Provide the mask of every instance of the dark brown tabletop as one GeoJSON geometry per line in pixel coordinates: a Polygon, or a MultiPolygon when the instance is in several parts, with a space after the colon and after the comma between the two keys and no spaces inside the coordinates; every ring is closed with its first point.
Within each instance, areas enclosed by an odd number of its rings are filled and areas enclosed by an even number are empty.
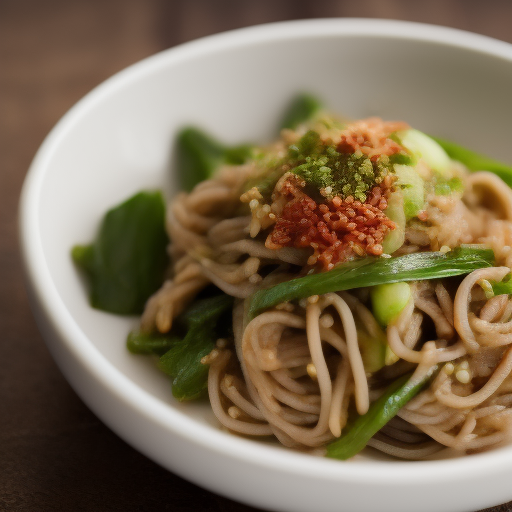
{"type": "MultiPolygon", "coordinates": [[[[309,0],[0,0],[0,437],[0,511],[150,511],[157,510],[238,512],[256,510],[204,490],[163,469],[127,445],[105,426],[81,401],[64,379],[48,352],[32,316],[23,282],[17,235],[17,209],[21,186],[31,160],[44,137],[61,116],[79,99],[97,84],[123,68],[158,51],[198,37],[222,31],[266,22],[315,17],[367,17],[400,19],[445,25],[484,34],[512,43],[512,3],[508,0],[368,0],[346,1],[309,0]]],[[[512,511],[512,502],[489,510],[496,512],[512,511]]]]}

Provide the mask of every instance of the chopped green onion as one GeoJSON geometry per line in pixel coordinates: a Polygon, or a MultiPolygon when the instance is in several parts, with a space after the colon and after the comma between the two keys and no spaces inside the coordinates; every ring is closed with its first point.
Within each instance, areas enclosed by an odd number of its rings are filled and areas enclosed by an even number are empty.
{"type": "Polygon", "coordinates": [[[420,392],[430,380],[439,367],[435,364],[420,382],[410,383],[411,374],[405,375],[390,384],[381,397],[371,404],[367,413],[357,418],[346,430],[339,439],[335,440],[327,446],[327,457],[343,460],[349,459],[364,449],[370,439],[396,415],[400,409],[420,392]]]}
{"type": "Polygon", "coordinates": [[[432,138],[444,149],[451,159],[456,160],[462,163],[471,171],[476,171],[485,170],[493,173],[500,177],[506,184],[512,187],[512,166],[508,165],[449,141],[434,137],[432,138]]]}
{"type": "Polygon", "coordinates": [[[489,282],[492,288],[492,291],[494,296],[506,294],[508,295],[512,295],[512,283],[511,274],[508,274],[501,282],[491,281],[489,282]]]}
{"type": "Polygon", "coordinates": [[[438,180],[435,185],[435,195],[449,195],[456,192],[460,193],[463,192],[464,187],[461,179],[457,177],[454,177],[448,180],[438,180]]]}
{"type": "Polygon", "coordinates": [[[490,249],[471,246],[462,246],[446,253],[438,252],[420,252],[392,258],[384,258],[368,257],[342,264],[330,271],[305,276],[281,283],[271,288],[257,291],[248,300],[248,319],[252,319],[265,310],[284,302],[327,293],[396,282],[443,278],[469,273],[479,268],[490,267],[494,264],[494,252],[490,249]]]}

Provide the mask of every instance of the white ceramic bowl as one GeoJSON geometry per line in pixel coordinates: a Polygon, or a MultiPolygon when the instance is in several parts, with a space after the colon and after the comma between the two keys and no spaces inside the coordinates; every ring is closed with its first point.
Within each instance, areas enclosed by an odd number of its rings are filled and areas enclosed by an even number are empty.
{"type": "Polygon", "coordinates": [[[89,308],[85,290],[69,256],[72,244],[90,241],[104,211],[140,189],[160,187],[172,193],[172,180],[169,173],[173,137],[182,124],[197,124],[227,142],[266,141],[273,137],[283,107],[296,92],[309,91],[320,97],[331,110],[356,118],[371,115],[404,120],[427,132],[440,135],[511,161],[510,126],[512,118],[512,45],[479,36],[445,28],[393,21],[330,19],[259,26],[206,38],[161,53],[136,64],[100,85],[68,112],[45,140],[30,168],[21,198],[21,235],[23,254],[34,311],[47,344],[67,379],[92,410],[121,437],[159,464],[210,490],[253,505],[278,511],[452,511],[475,510],[512,499],[512,447],[462,459],[422,462],[383,460],[367,454],[347,463],[321,459],[238,437],[220,430],[207,406],[174,402],[168,381],[149,358],[128,354],[124,337],[137,320],[103,313],[89,308]]]}

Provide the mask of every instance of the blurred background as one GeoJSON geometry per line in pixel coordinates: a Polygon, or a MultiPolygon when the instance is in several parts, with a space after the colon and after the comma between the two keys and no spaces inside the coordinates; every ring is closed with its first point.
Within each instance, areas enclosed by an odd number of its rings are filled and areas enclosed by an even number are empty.
{"type": "MultiPolygon", "coordinates": [[[[99,83],[125,67],[154,53],[190,40],[218,32],[264,23],[296,19],[327,17],[364,17],[398,19],[442,25],[479,33],[512,43],[512,2],[508,0],[434,0],[427,2],[407,0],[117,0],[0,0],[0,438],[0,511],[151,511],[155,510],[245,512],[256,510],[205,491],[164,470],[135,451],[104,426],[85,406],[65,381],[48,353],[31,314],[23,282],[17,237],[17,208],[22,182],[36,150],[52,127],[73,104],[99,83]]],[[[511,503],[493,508],[493,512],[512,511],[511,503]]]]}

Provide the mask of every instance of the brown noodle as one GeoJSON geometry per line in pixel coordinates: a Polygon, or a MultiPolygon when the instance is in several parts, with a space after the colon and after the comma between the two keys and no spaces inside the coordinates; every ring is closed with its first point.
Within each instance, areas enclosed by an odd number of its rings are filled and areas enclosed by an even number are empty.
{"type": "Polygon", "coordinates": [[[445,446],[467,454],[505,443],[512,435],[512,303],[506,295],[487,299],[478,285],[483,281],[503,279],[512,265],[512,192],[495,176],[485,171],[469,175],[459,169],[465,180],[465,196],[428,196],[428,224],[413,223],[406,230],[405,244],[396,254],[427,250],[447,250],[463,243],[484,243],[495,251],[498,267],[477,270],[458,283],[437,281],[415,283],[410,303],[386,330],[388,345],[400,361],[381,370],[381,379],[365,374],[355,325],[363,325],[369,335],[377,335],[380,327],[364,304],[365,290],[314,296],[297,304],[283,304],[260,315],[243,326],[243,300],[259,288],[290,279],[307,263],[308,251],[294,248],[268,249],[259,233],[268,225],[268,211],[239,214],[242,186],[254,170],[250,165],[221,168],[215,178],[201,183],[189,194],[177,195],[168,212],[167,227],[173,241],[169,251],[174,261],[174,276],[149,301],[142,320],[142,328],[168,332],[174,319],[204,287],[211,283],[237,298],[233,312],[234,340],[211,354],[208,386],[211,405],[220,423],[230,431],[249,436],[275,436],[285,446],[307,449],[319,448],[341,434],[353,402],[359,414],[364,414],[386,383],[414,367],[416,378],[437,362],[448,362],[425,391],[407,404],[390,423],[371,440],[369,445],[387,454],[406,459],[419,459],[432,456],[445,446]]]}

